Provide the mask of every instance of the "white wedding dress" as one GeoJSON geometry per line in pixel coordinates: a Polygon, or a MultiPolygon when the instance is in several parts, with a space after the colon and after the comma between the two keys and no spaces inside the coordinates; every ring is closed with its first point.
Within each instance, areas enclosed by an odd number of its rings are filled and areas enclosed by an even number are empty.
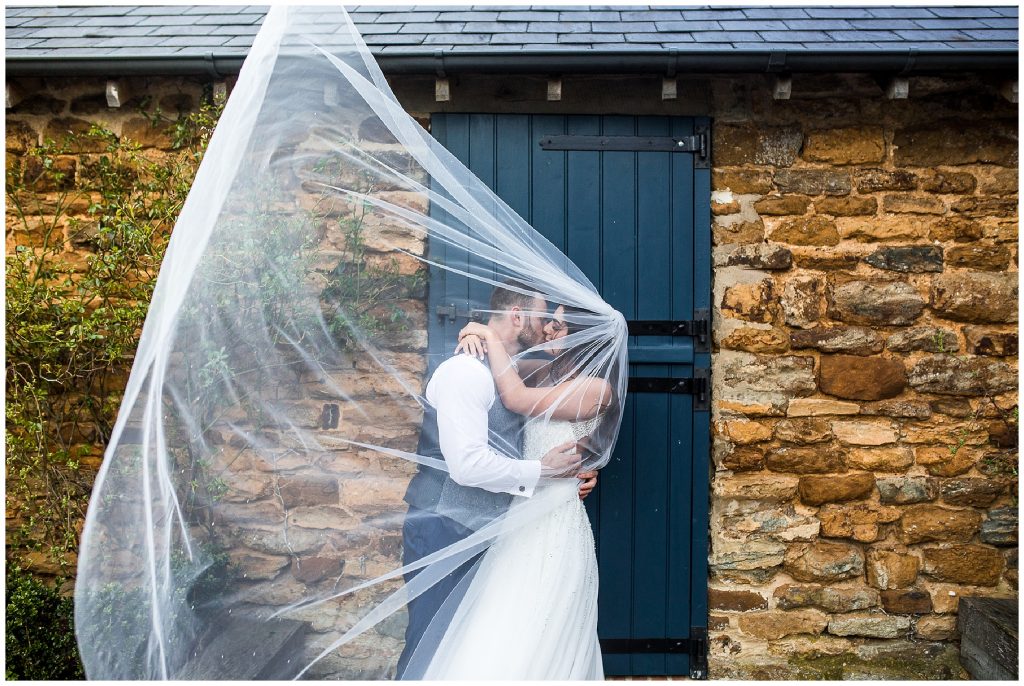
{"type": "MultiPolygon", "coordinates": [[[[568,477],[540,485],[530,499],[515,502],[508,512],[514,526],[517,511],[525,507],[543,508],[545,514],[517,527],[513,533],[503,536],[484,554],[461,602],[424,675],[426,680],[604,680],[597,630],[598,573],[592,529],[577,491],[579,480],[568,477]]],[[[537,421],[527,424],[524,436],[524,459],[538,460],[552,447],[588,435],[594,422],[537,421]]]]}

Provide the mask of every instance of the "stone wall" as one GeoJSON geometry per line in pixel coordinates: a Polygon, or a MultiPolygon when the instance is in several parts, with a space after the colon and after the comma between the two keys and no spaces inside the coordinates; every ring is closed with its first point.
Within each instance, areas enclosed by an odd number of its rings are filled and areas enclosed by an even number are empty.
{"type": "Polygon", "coordinates": [[[859,76],[794,76],[792,100],[773,100],[766,79],[737,77],[714,80],[713,215],[714,270],[713,463],[710,569],[710,673],[720,678],[960,676],[953,657],[958,599],[965,595],[1017,596],[1016,446],[1018,265],[1017,242],[1017,109],[981,79],[912,77],[909,100],[887,100],[875,80],[859,76]]]}
{"type": "MultiPolygon", "coordinates": [[[[1017,401],[1017,111],[988,79],[970,76],[912,77],[909,100],[887,100],[879,83],[865,76],[795,76],[792,100],[775,101],[763,76],[685,77],[677,102],[658,99],[658,80],[615,79],[616,102],[593,101],[589,94],[610,90],[599,77],[565,78],[563,101],[546,102],[543,78],[456,79],[452,103],[434,103],[429,77],[404,77],[393,84],[409,111],[502,111],[711,115],[713,121],[714,358],[709,600],[712,678],[961,676],[956,660],[956,604],[962,595],[1017,596],[1017,462],[1015,413],[1017,401]]],[[[261,465],[244,460],[226,503],[252,501],[272,510],[308,543],[298,554],[269,532],[231,553],[272,607],[289,602],[306,588],[326,588],[340,573],[373,575],[381,570],[371,559],[340,559],[330,538],[360,506],[338,481],[346,471],[384,468],[360,450],[339,450],[290,464],[274,492],[246,493],[261,465]]],[[[7,153],[18,156],[36,140],[95,119],[157,151],[167,145],[131,107],[109,110],[103,102],[103,80],[65,80],[20,82],[27,97],[7,114],[7,153]]],[[[305,379],[288,397],[295,417],[315,430],[324,416],[346,416],[341,399],[325,393],[321,379],[305,379]]],[[[140,79],[132,86],[167,110],[194,107],[204,87],[202,80],[140,79]]],[[[400,619],[376,633],[377,644],[354,646],[372,672],[399,645],[400,619]]],[[[310,613],[319,641],[346,620],[343,606],[333,613],[310,613]]],[[[414,348],[392,351],[413,380],[422,374],[414,348]]],[[[354,383],[374,384],[373,369],[349,362],[343,373],[354,383]]],[[[356,437],[408,447],[413,436],[405,424],[388,436],[356,437]]],[[[8,223],[8,248],[31,237],[13,234],[8,223]]],[[[340,675],[341,664],[327,664],[321,676],[340,675]]]]}

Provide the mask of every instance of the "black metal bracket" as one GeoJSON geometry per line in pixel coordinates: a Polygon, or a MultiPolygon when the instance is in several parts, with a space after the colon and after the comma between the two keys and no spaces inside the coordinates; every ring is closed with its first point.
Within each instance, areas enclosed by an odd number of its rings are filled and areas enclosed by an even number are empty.
{"type": "Polygon", "coordinates": [[[443,324],[446,318],[448,322],[454,322],[458,319],[467,319],[473,321],[480,321],[482,316],[480,311],[457,307],[454,303],[449,305],[437,306],[435,312],[440,322],[443,324]]]}
{"type": "Polygon", "coordinates": [[[656,638],[600,639],[601,652],[611,654],[688,654],[690,658],[689,675],[691,679],[707,679],[707,627],[691,627],[689,638],[656,638]]]}
{"type": "Polygon", "coordinates": [[[686,394],[694,396],[693,405],[694,411],[707,411],[709,407],[710,381],[710,371],[705,368],[695,368],[693,378],[653,377],[630,377],[627,384],[627,391],[634,393],[659,393],[686,394]]]}
{"type": "Polygon", "coordinates": [[[631,320],[626,322],[629,335],[694,336],[694,352],[710,352],[710,331],[709,310],[705,308],[694,309],[695,318],[691,320],[631,320]]]}
{"type": "Polygon", "coordinates": [[[709,145],[706,130],[690,136],[677,137],[665,136],[598,136],[576,135],[558,135],[543,137],[539,142],[542,150],[581,151],[647,152],[695,153],[698,158],[706,158],[709,145]]]}
{"type": "Polygon", "coordinates": [[[691,627],[689,640],[691,645],[689,650],[690,660],[690,678],[696,680],[704,680],[708,679],[708,639],[706,627],[691,627]]]}
{"type": "Polygon", "coordinates": [[[694,156],[694,168],[703,169],[707,169],[711,167],[711,137],[709,125],[703,124],[695,125],[694,130],[695,136],[699,137],[701,144],[699,154],[694,156]]]}

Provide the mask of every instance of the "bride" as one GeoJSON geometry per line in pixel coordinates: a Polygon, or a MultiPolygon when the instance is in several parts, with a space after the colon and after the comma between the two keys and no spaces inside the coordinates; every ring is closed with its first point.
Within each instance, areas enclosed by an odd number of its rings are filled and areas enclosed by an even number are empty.
{"type": "MultiPolygon", "coordinates": [[[[482,558],[422,678],[430,680],[504,680],[508,679],[603,680],[603,669],[597,633],[598,570],[591,527],[573,480],[559,479],[538,490],[531,500],[543,499],[549,512],[501,537],[482,558]]],[[[594,343],[563,347],[556,342],[581,329],[566,319],[566,308],[560,305],[544,328],[546,347],[553,361],[522,360],[515,364],[492,329],[473,322],[460,332],[459,350],[482,357],[485,353],[504,406],[529,417],[524,436],[524,459],[540,459],[552,446],[571,441],[586,441],[615,400],[611,386],[602,378],[581,373],[594,355],[594,343]]],[[[530,501],[524,501],[512,506],[513,511],[530,501]]]]}

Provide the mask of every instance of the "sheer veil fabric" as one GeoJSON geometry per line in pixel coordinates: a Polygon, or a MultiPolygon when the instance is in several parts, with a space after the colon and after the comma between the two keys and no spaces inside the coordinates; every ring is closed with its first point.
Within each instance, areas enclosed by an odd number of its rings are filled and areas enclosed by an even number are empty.
{"type": "MultiPolygon", "coordinates": [[[[409,565],[403,558],[408,488],[413,475],[449,475],[445,459],[421,451],[424,418],[442,412],[425,398],[429,374],[453,352],[457,340],[443,341],[441,358],[427,353],[431,303],[462,297],[485,321],[492,316],[486,295],[499,286],[544,304],[519,316],[543,321],[561,304],[571,334],[558,342],[534,341],[513,352],[523,369],[530,359],[559,398],[501,430],[488,426],[491,448],[512,460],[526,433],[541,434],[580,383],[603,378],[614,401],[597,417],[578,417],[592,426],[584,468],[606,465],[620,425],[627,373],[626,324],[582,272],[475,177],[402,108],[342,7],[271,8],[242,68],[172,235],[104,462],[94,487],[80,549],[75,599],[76,632],[89,679],[242,678],[216,672],[233,659],[252,671],[245,678],[392,678],[405,643],[408,605],[463,568],[481,569],[487,550],[544,521],[567,501],[550,495],[576,479],[542,478],[532,497],[515,497],[482,517],[466,499],[466,535],[409,565]]],[[[484,590],[450,594],[427,626],[404,677],[421,677],[452,619],[479,595],[502,594],[503,576],[494,574],[484,590]]]]}

